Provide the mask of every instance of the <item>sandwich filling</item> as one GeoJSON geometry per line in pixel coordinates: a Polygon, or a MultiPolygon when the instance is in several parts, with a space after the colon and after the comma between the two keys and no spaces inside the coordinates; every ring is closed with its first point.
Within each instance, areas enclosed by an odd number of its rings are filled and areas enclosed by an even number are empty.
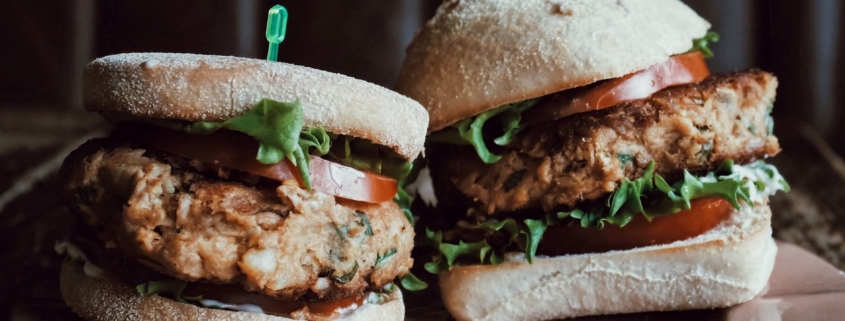
{"type": "Polygon", "coordinates": [[[114,258],[125,257],[133,263],[107,271],[150,270],[145,279],[120,274],[120,282],[135,284],[140,295],[161,294],[181,302],[212,308],[255,311],[311,320],[336,319],[367,303],[380,303],[380,294],[390,290],[397,277],[407,290],[426,287],[409,273],[414,236],[410,212],[395,203],[399,181],[410,172],[411,163],[395,151],[360,138],[329,133],[318,127],[302,127],[302,108],[298,102],[283,103],[265,99],[246,113],[223,122],[185,122],[165,120],[146,120],[111,114],[106,116],[119,122],[109,138],[90,140],[68,156],[60,172],[68,207],[83,220],[82,232],[101,242],[114,258]]]}
{"type": "Polygon", "coordinates": [[[665,63],[623,77],[507,105],[467,119],[432,135],[428,161],[438,199],[438,212],[466,211],[466,217],[431,216],[425,224],[427,237],[422,243],[434,249],[433,260],[424,267],[433,274],[449,269],[457,262],[500,264],[506,252],[523,252],[530,263],[536,255],[557,255],[604,252],[668,243],[691,238],[713,229],[743,206],[764,206],[769,195],[790,189],[774,166],[759,161],[779,153],[780,148],[773,134],[771,113],[777,81],[771,74],[755,70],[710,76],[702,59],[712,54],[705,45],[715,37],[713,33],[695,42],[691,52],[673,57],[665,63]]]}

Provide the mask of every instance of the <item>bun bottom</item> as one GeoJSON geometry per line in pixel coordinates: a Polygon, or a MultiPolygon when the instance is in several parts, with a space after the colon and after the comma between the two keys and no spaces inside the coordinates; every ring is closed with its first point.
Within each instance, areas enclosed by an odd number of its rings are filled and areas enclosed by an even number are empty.
{"type": "MultiPolygon", "coordinates": [[[[261,321],[287,321],[293,319],[259,313],[241,312],[198,307],[155,295],[140,296],[132,286],[118,281],[86,276],[80,263],[65,260],[61,268],[60,283],[61,292],[65,302],[76,314],[87,320],[127,320],[131,321],[150,320],[228,320],[261,321]]],[[[369,304],[359,308],[351,314],[336,320],[351,321],[376,320],[404,320],[405,309],[401,291],[398,289],[386,297],[386,302],[379,305],[369,304]]]]}
{"type": "Polygon", "coordinates": [[[770,208],[763,203],[753,207],[745,206],[716,228],[694,238],[673,243],[605,253],[541,257],[529,264],[522,255],[512,255],[500,266],[484,265],[460,266],[440,275],[440,286],[445,306],[457,320],[542,320],[597,315],[726,307],[750,300],[763,290],[773,269],[777,248],[772,236],[770,208]]]}

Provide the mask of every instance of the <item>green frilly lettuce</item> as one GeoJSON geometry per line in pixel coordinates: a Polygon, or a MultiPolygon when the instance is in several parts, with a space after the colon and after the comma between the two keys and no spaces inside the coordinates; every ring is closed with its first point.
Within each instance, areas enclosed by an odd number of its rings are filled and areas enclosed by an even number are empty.
{"type": "Polygon", "coordinates": [[[263,98],[259,103],[241,115],[222,122],[195,122],[189,123],[158,121],[152,124],[196,135],[206,135],[222,129],[240,132],[255,138],[259,143],[259,149],[256,158],[261,164],[275,164],[287,159],[297,168],[307,189],[311,190],[310,170],[310,155],[323,156],[333,161],[358,169],[385,175],[397,179],[404,177],[410,169],[411,164],[388,149],[368,141],[345,135],[337,135],[330,133],[319,127],[304,127],[303,109],[299,101],[289,102],[281,102],[263,98]]]}
{"type": "Polygon", "coordinates": [[[490,141],[499,146],[505,146],[509,144],[517,133],[522,130],[521,117],[522,113],[537,103],[537,98],[520,102],[504,105],[458,122],[450,127],[435,133],[428,137],[429,142],[463,145],[472,145],[481,159],[488,164],[494,163],[501,159],[501,156],[493,154],[487,146],[489,138],[484,136],[488,132],[485,127],[489,122],[494,122],[500,125],[501,134],[490,141]]]}
{"type": "Polygon", "coordinates": [[[280,102],[269,99],[264,99],[240,116],[234,117],[222,122],[209,122],[203,121],[188,123],[157,123],[189,134],[200,135],[206,135],[221,129],[225,129],[244,133],[256,139],[260,143],[256,159],[263,164],[275,164],[287,159],[298,168],[306,188],[311,189],[309,169],[309,153],[312,147],[318,156],[327,153],[331,142],[327,133],[320,128],[303,128],[304,122],[302,107],[299,101],[289,102],[280,102]]]}
{"type": "Polygon", "coordinates": [[[472,242],[458,240],[457,244],[443,240],[443,232],[426,230],[427,246],[433,247],[438,254],[424,266],[428,272],[436,274],[450,269],[459,260],[469,260],[479,264],[501,264],[504,260],[504,253],[516,250],[524,253],[527,260],[533,263],[538,244],[547,228],[554,225],[565,224],[575,221],[585,228],[602,229],[606,223],[623,227],[631,221],[635,215],[643,215],[649,221],[655,217],[673,214],[691,207],[690,201],[697,198],[718,197],[728,200],[735,208],[740,209],[740,199],[751,207],[754,201],[779,190],[788,191],[789,186],[774,167],[761,161],[740,167],[727,160],[716,170],[698,178],[685,170],[683,179],[670,186],[663,177],[654,173],[654,162],[650,163],[641,177],[632,181],[624,179],[617,190],[604,201],[590,206],[576,208],[570,211],[547,214],[545,218],[518,221],[510,218],[502,220],[492,219],[469,228],[498,233],[508,238],[504,244],[493,246],[486,239],[472,242]]]}

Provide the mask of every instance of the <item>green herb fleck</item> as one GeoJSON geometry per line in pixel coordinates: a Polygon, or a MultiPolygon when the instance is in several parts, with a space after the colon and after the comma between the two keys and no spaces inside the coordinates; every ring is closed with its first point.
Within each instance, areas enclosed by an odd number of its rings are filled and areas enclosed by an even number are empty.
{"type": "Polygon", "coordinates": [[[359,267],[358,263],[359,262],[355,261],[353,268],[348,272],[341,275],[333,275],[329,278],[335,282],[339,284],[345,284],[349,282],[353,279],[356,274],[359,267]]]}
{"type": "Polygon", "coordinates": [[[396,248],[391,248],[391,249],[383,254],[379,254],[376,259],[375,266],[378,267],[382,266],[384,262],[385,262],[398,252],[396,248]]]}
{"type": "Polygon", "coordinates": [[[616,155],[618,159],[622,170],[625,170],[626,166],[634,160],[634,154],[620,153],[616,155]]]}
{"type": "Polygon", "coordinates": [[[355,211],[355,215],[360,219],[359,225],[365,227],[365,235],[370,236],[374,236],[373,231],[369,220],[365,212],[359,211],[355,211]]]}

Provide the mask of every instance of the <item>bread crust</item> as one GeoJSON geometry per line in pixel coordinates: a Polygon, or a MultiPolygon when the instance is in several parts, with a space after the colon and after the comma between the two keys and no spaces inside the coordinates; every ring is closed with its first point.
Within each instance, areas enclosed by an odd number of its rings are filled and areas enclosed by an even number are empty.
{"type": "Polygon", "coordinates": [[[343,75],[285,63],[246,58],[174,53],[126,53],[99,58],[88,64],[83,72],[83,96],[86,109],[106,113],[114,113],[138,117],[192,121],[222,121],[241,114],[264,98],[287,102],[299,100],[303,106],[305,126],[319,126],[332,133],[360,137],[391,148],[409,160],[415,158],[422,151],[428,115],[419,103],[382,87],[343,75]]]}
{"type": "Polygon", "coordinates": [[[672,55],[691,49],[693,39],[704,36],[710,25],[679,0],[471,0],[457,1],[443,2],[437,13],[415,37],[406,51],[406,55],[395,90],[418,101],[430,111],[429,132],[436,131],[457,121],[505,104],[529,99],[611,78],[619,77],[667,60],[672,55]]]}
{"type": "MultiPolygon", "coordinates": [[[[122,282],[86,276],[80,263],[65,261],[61,266],[60,284],[61,292],[65,301],[74,312],[86,320],[124,320],[128,321],[157,320],[261,321],[290,321],[293,319],[259,313],[239,312],[198,307],[155,295],[142,296],[132,287],[122,282]]],[[[403,320],[405,311],[401,290],[397,290],[388,296],[386,302],[380,305],[365,305],[346,317],[336,320],[343,321],[389,320],[403,320]]]]}
{"type": "Polygon", "coordinates": [[[764,203],[754,207],[744,206],[718,227],[694,238],[669,244],[596,254],[588,254],[538,258],[531,265],[519,256],[498,266],[485,265],[461,266],[440,275],[440,285],[445,305],[457,320],[542,320],[583,316],[641,312],[715,308],[729,306],[750,300],[764,289],[773,268],[777,248],[771,236],[771,211],[764,203]]]}

